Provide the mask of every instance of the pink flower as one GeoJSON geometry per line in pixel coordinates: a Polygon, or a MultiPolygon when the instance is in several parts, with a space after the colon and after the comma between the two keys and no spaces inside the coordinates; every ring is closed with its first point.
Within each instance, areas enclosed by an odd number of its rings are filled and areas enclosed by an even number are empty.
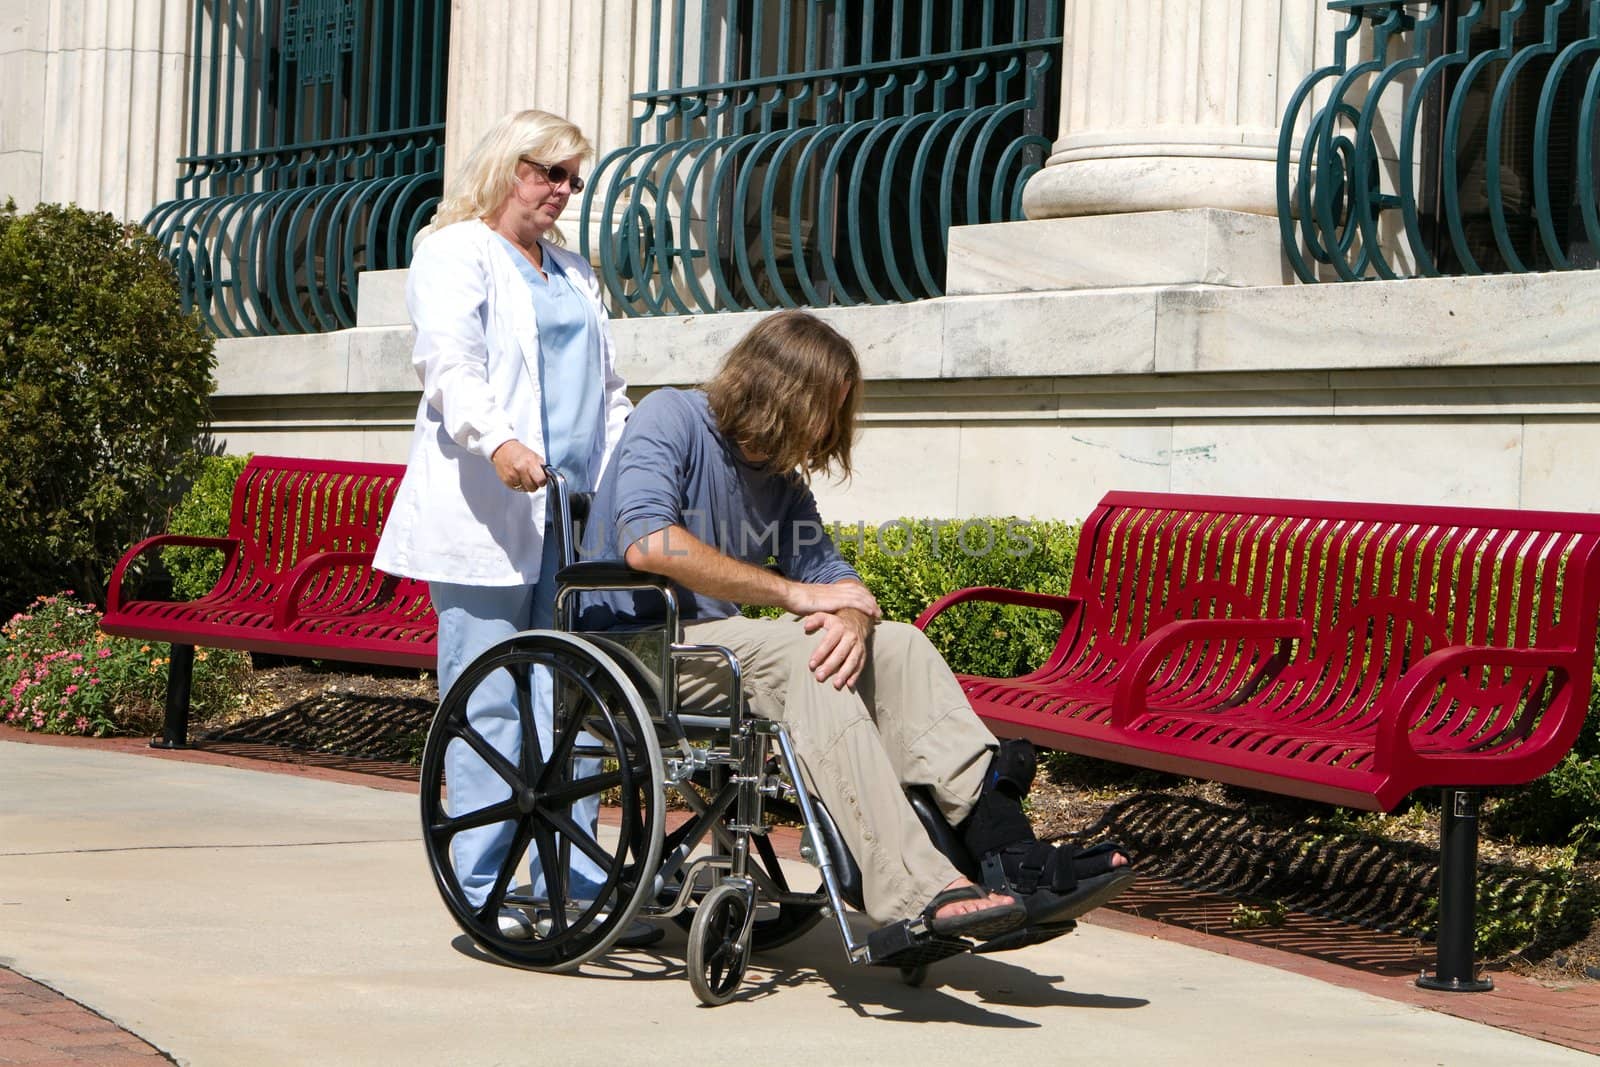
{"type": "Polygon", "coordinates": [[[81,676],[85,673],[85,669],[80,666],[72,668],[71,677],[77,677],[81,676]]]}
{"type": "Polygon", "coordinates": [[[98,685],[100,683],[100,679],[97,677],[92,677],[88,679],[88,684],[92,686],[98,685]]]}
{"type": "Polygon", "coordinates": [[[97,653],[97,657],[101,659],[109,658],[112,654],[110,648],[100,648],[97,653]]]}
{"type": "MultiPolygon", "coordinates": [[[[65,689],[65,695],[70,696],[76,694],[79,690],[79,686],[70,683],[65,689]]],[[[64,699],[62,703],[66,703],[64,699]]]]}
{"type": "Polygon", "coordinates": [[[76,719],[75,728],[82,733],[87,733],[90,726],[89,720],[85,717],[80,716],[76,719]]]}

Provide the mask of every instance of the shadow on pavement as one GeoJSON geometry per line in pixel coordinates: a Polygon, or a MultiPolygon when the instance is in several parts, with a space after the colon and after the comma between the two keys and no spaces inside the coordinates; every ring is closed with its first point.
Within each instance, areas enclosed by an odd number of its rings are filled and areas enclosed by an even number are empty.
{"type": "MultiPolygon", "coordinates": [[[[1063,975],[1038,973],[994,956],[960,956],[932,966],[922,987],[905,985],[896,968],[852,965],[845,960],[843,950],[831,926],[825,926],[789,946],[751,960],[742,989],[723,1009],[736,1011],[737,1005],[779,995],[786,989],[819,984],[832,988],[831,996],[858,1017],[900,1022],[941,1022],[1006,1029],[1036,1028],[1038,1023],[1006,1014],[1005,1008],[1133,1009],[1147,1006],[1149,1000],[1082,992],[1060,988],[1063,975]],[[979,1003],[950,994],[956,991],[976,993],[979,1003]]],[[[571,973],[553,976],[563,980],[673,981],[682,983],[685,1006],[699,1007],[686,979],[684,934],[671,923],[666,923],[667,937],[658,948],[615,951],[571,973]]],[[[489,955],[464,933],[451,940],[452,948],[471,959],[517,970],[489,955]]]]}

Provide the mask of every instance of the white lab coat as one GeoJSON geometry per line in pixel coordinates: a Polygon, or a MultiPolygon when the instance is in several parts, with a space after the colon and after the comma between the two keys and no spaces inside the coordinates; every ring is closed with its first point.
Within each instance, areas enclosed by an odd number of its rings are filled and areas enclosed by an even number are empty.
{"type": "MultiPolygon", "coordinates": [[[[454,223],[428,236],[417,249],[407,280],[407,304],[416,334],[413,362],[423,386],[405,475],[383,530],[374,565],[378,570],[424,580],[483,586],[531,584],[539,579],[547,494],[512,491],[499,480],[490,458],[499,445],[514,438],[543,455],[539,329],[528,285],[492,230],[479,220],[454,223]]],[[[575,253],[544,244],[544,252],[586,282],[600,336],[605,412],[601,468],[610,460],[631,407],[614,365],[615,354],[596,277],[587,263],[575,253]]]]}

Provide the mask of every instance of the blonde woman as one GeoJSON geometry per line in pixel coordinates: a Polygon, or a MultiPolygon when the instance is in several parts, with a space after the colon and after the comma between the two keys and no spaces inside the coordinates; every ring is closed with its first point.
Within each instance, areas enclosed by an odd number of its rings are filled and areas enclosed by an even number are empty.
{"type": "MultiPolygon", "coordinates": [[[[577,126],[545,111],[527,110],[501,117],[470,152],[417,245],[407,282],[407,305],[415,331],[413,362],[423,387],[406,471],[376,553],[378,569],[427,581],[439,624],[438,677],[441,697],[479,653],[515,633],[552,623],[557,540],[546,529],[545,463],[567,472],[577,492],[595,487],[631,410],[615,361],[598,283],[587,261],[562,247],[557,221],[583,185],[581,169],[594,150],[577,126]]],[[[464,894],[481,908],[507,859],[513,828],[509,822],[460,833],[453,842],[453,863],[464,894]]],[[[503,671],[476,688],[468,708],[469,723],[497,750],[514,760],[520,734],[512,680],[503,671]]],[[[458,812],[483,809],[507,797],[508,789],[485,761],[457,743],[446,756],[451,809],[458,812]]],[[[501,934],[514,939],[533,935],[532,919],[518,909],[499,912],[501,934]]],[[[535,717],[547,734],[551,717],[547,676],[535,694],[535,717]]],[[[599,871],[574,849],[573,894],[599,871]]],[[[623,941],[649,939],[661,932],[648,926],[623,941]]],[[[593,810],[573,812],[579,823],[592,822],[593,810]]],[[[538,870],[533,871],[534,896],[542,895],[538,870]]]]}

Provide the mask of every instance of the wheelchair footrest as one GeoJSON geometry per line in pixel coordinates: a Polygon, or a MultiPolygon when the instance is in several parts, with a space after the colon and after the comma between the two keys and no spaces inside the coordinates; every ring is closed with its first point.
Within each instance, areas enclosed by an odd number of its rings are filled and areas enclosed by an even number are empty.
{"type": "Polygon", "coordinates": [[[867,936],[867,962],[876,965],[908,967],[925,965],[970,951],[973,942],[960,938],[913,931],[911,920],[904,920],[873,931],[867,936]]]}
{"type": "Polygon", "coordinates": [[[972,951],[976,954],[983,954],[1013,950],[1048,941],[1072,932],[1077,928],[1077,921],[1067,920],[1061,923],[1041,926],[1025,926],[976,945],[972,951]]]}

